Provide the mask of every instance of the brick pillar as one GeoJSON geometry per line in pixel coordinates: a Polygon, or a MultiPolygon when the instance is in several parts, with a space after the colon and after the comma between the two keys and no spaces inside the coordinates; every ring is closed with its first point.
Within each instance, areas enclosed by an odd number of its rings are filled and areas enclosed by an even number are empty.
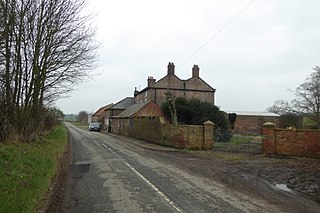
{"type": "Polygon", "coordinates": [[[276,152],[275,135],[275,124],[270,122],[266,122],[268,123],[264,123],[262,127],[262,153],[267,154],[275,154],[276,152]]]}
{"type": "Polygon", "coordinates": [[[210,121],[206,121],[204,124],[204,136],[203,147],[201,148],[206,149],[213,149],[214,141],[214,123],[210,121]]]}

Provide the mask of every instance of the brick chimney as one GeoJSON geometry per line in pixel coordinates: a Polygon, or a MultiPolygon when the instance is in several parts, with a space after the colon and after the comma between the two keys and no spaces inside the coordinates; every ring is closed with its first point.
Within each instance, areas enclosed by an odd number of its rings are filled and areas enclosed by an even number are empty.
{"type": "Polygon", "coordinates": [[[138,92],[137,87],[135,87],[134,93],[134,97],[135,97],[139,94],[139,90],[138,92]]]}
{"type": "Polygon", "coordinates": [[[154,87],[155,85],[156,79],[155,79],[151,76],[149,76],[147,82],[147,86],[150,87],[154,87]]]}
{"type": "Polygon", "coordinates": [[[196,78],[194,77],[199,78],[199,66],[198,65],[194,65],[192,69],[192,78],[196,78]]]}
{"type": "Polygon", "coordinates": [[[171,62],[169,62],[168,67],[168,71],[167,75],[174,75],[174,73],[175,65],[171,62]]]}

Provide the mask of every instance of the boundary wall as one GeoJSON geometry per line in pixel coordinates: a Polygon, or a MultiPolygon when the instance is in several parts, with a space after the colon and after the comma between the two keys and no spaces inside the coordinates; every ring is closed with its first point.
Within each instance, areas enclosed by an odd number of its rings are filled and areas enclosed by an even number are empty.
{"type": "Polygon", "coordinates": [[[118,118],[114,117],[116,118],[112,118],[112,133],[143,140],[149,142],[166,146],[178,148],[195,149],[213,149],[214,137],[214,124],[210,121],[205,122],[203,126],[199,125],[174,125],[166,123],[163,117],[152,117],[130,118],[118,118]]]}
{"type": "Polygon", "coordinates": [[[263,137],[262,142],[262,152],[265,154],[277,154],[298,156],[307,157],[320,157],[320,131],[316,130],[292,129],[281,129],[275,128],[275,124],[267,122],[263,126],[262,133],[263,137]]]}

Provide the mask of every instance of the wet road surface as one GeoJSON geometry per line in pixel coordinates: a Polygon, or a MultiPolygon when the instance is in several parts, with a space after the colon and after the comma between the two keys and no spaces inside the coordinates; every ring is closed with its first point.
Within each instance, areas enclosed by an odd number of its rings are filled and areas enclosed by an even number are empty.
{"type": "Polygon", "coordinates": [[[208,179],[208,175],[202,175],[202,170],[205,174],[208,169],[201,163],[202,159],[194,157],[182,152],[165,152],[150,150],[129,143],[121,138],[96,132],[90,132],[68,123],[66,125],[69,131],[72,150],[72,161],[69,169],[68,184],[63,205],[63,212],[287,212],[282,207],[259,198],[250,196],[231,189],[214,180],[214,176],[208,179]],[[199,165],[197,171],[191,170],[185,164],[199,165]]]}

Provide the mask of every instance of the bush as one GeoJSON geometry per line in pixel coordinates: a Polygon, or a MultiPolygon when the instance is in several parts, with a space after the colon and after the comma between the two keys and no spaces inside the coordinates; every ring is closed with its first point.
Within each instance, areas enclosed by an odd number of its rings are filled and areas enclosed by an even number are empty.
{"type": "Polygon", "coordinates": [[[297,128],[302,128],[303,124],[303,117],[299,115],[295,114],[288,113],[280,116],[280,128],[292,127],[293,126],[297,128]]]}
{"type": "MultiPolygon", "coordinates": [[[[178,122],[180,124],[197,125],[201,125],[208,120],[209,120],[215,123],[215,128],[226,129],[228,122],[224,112],[220,111],[219,107],[218,107],[207,102],[202,102],[197,99],[186,100],[185,98],[177,97],[175,102],[176,106],[178,122]]],[[[169,119],[171,116],[168,102],[163,102],[162,107],[163,112],[169,119]]]]}

